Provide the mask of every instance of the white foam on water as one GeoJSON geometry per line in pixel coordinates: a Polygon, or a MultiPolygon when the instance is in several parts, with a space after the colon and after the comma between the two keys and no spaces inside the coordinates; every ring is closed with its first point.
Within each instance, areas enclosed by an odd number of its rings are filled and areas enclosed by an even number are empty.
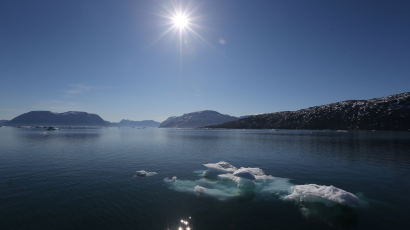
{"type": "Polygon", "coordinates": [[[291,187],[291,193],[283,198],[286,200],[293,200],[297,202],[309,202],[322,203],[328,206],[331,206],[337,204],[345,205],[354,207],[359,205],[359,198],[355,195],[351,193],[336,187],[332,186],[328,186],[313,184],[307,184],[305,185],[296,185],[291,187]]]}
{"type": "Polygon", "coordinates": [[[159,174],[156,172],[151,172],[143,170],[138,170],[140,171],[136,171],[136,175],[142,177],[149,176],[153,176],[159,174]]]}

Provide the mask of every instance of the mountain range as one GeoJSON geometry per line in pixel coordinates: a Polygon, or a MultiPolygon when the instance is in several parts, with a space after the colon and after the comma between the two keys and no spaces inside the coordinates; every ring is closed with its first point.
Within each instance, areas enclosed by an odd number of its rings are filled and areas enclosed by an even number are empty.
{"type": "Polygon", "coordinates": [[[197,128],[207,126],[215,125],[237,120],[239,118],[228,115],[222,114],[218,112],[210,110],[201,111],[184,114],[181,116],[176,116],[170,117],[161,123],[159,127],[162,128],[197,128]]]}
{"type": "Polygon", "coordinates": [[[295,111],[287,111],[254,115],[239,117],[239,118],[210,110],[201,111],[183,114],[184,115],[170,117],[161,123],[151,120],[138,121],[122,120],[116,123],[103,120],[99,115],[84,112],[72,111],[61,113],[56,113],[48,111],[32,111],[18,116],[9,121],[1,120],[0,125],[13,126],[114,126],[121,127],[125,126],[136,127],[186,128],[218,128],[241,129],[333,129],[356,130],[410,130],[410,92],[366,100],[348,100],[325,105],[311,107],[295,111]]]}
{"type": "Polygon", "coordinates": [[[48,111],[30,111],[32,112],[25,113],[18,116],[9,121],[5,120],[0,120],[0,125],[15,126],[108,126],[131,127],[158,127],[160,123],[152,120],[135,121],[122,119],[120,122],[109,122],[104,120],[98,115],[85,112],[72,111],[61,113],[56,113],[48,111]]]}
{"type": "Polygon", "coordinates": [[[56,113],[48,111],[32,111],[18,116],[9,121],[5,123],[5,125],[14,126],[32,126],[36,125],[51,126],[104,126],[108,125],[108,122],[103,120],[99,115],[84,112],[72,111],[61,113],[56,113]]]}
{"type": "Polygon", "coordinates": [[[153,120],[150,120],[134,121],[130,120],[124,119],[117,123],[111,123],[112,126],[127,127],[158,127],[160,124],[161,123],[153,120]]]}
{"type": "Polygon", "coordinates": [[[250,129],[317,129],[370,130],[410,130],[410,92],[366,100],[351,100],[338,102],[330,104],[312,107],[295,111],[288,111],[256,115],[223,124],[208,126],[208,128],[250,129]]]}

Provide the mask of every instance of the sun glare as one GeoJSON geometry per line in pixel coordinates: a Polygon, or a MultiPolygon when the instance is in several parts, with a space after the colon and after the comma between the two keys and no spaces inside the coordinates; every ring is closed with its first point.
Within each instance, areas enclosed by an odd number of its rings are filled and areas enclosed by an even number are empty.
{"type": "Polygon", "coordinates": [[[189,1],[185,4],[182,4],[182,1],[170,0],[168,4],[164,4],[162,12],[159,14],[164,20],[162,25],[166,26],[165,31],[160,34],[159,38],[154,41],[153,43],[158,41],[167,35],[175,36],[178,42],[178,49],[180,60],[180,65],[182,62],[182,54],[185,47],[192,47],[193,42],[196,40],[207,43],[205,39],[200,35],[199,30],[204,27],[200,25],[202,16],[199,14],[197,5],[193,4],[193,1],[189,1]]]}
{"type": "Polygon", "coordinates": [[[180,30],[182,30],[189,26],[189,19],[185,14],[181,13],[176,13],[171,19],[174,27],[180,30]]]}

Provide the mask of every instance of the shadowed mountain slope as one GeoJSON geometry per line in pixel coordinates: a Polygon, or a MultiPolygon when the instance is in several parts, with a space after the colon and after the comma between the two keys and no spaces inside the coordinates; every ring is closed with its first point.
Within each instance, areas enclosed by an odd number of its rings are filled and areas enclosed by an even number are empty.
{"type": "Polygon", "coordinates": [[[210,128],[250,129],[330,129],[361,130],[410,130],[410,92],[409,92],[394,95],[366,100],[350,100],[293,111],[288,111],[272,113],[250,116],[246,118],[218,125],[208,126],[210,128]]]}

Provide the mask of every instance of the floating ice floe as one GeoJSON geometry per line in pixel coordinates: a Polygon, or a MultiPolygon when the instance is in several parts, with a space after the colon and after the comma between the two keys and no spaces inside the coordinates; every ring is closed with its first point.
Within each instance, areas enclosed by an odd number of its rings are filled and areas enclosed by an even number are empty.
{"type": "Polygon", "coordinates": [[[138,170],[140,171],[136,171],[136,175],[142,177],[148,176],[152,176],[158,174],[157,172],[151,172],[143,170],[138,170]]]}
{"type": "MultiPolygon", "coordinates": [[[[238,169],[237,169],[231,173],[227,173],[218,175],[218,178],[224,180],[230,180],[236,183],[238,188],[247,189],[252,189],[254,188],[256,184],[255,185],[256,180],[259,180],[263,178],[268,178],[268,175],[265,175],[262,169],[256,168],[246,168],[242,167],[238,169]]],[[[274,178],[270,176],[269,178],[274,178]]]]}
{"type": "Polygon", "coordinates": [[[220,174],[227,173],[233,173],[233,172],[238,169],[229,163],[224,161],[221,161],[217,163],[210,163],[204,164],[202,165],[208,169],[203,172],[203,176],[211,178],[216,176],[220,174]]]}
{"type": "Polygon", "coordinates": [[[293,184],[289,183],[289,180],[285,178],[279,178],[268,175],[266,175],[261,168],[250,168],[244,167],[238,168],[226,162],[222,161],[221,162],[204,164],[207,169],[203,171],[196,171],[200,177],[198,180],[181,180],[174,177],[172,179],[166,178],[163,180],[168,183],[171,189],[182,192],[188,192],[200,195],[210,196],[215,198],[221,200],[252,194],[259,193],[274,194],[278,195],[282,194],[287,195],[290,188],[293,184]]]}
{"type": "Polygon", "coordinates": [[[224,200],[236,197],[250,195],[266,195],[283,199],[284,200],[292,200],[301,203],[322,203],[329,206],[336,204],[351,206],[356,206],[359,202],[359,198],[355,195],[351,193],[333,186],[327,186],[311,184],[303,185],[298,185],[292,184],[287,178],[273,177],[275,176],[265,174],[263,170],[259,168],[242,167],[238,168],[227,162],[221,161],[217,163],[208,163],[203,165],[208,169],[201,171],[197,171],[200,178],[195,180],[182,180],[175,177],[163,179],[171,189],[181,192],[185,192],[213,197],[220,200],[224,200]]]}
{"type": "Polygon", "coordinates": [[[303,215],[307,218],[318,218],[328,223],[333,226],[339,223],[337,220],[342,219],[355,220],[355,214],[352,208],[360,207],[363,202],[354,194],[333,186],[318,185],[314,184],[296,185],[290,182],[290,179],[277,177],[265,174],[263,170],[259,168],[252,168],[244,167],[238,168],[226,162],[222,161],[221,162],[204,164],[207,169],[194,172],[200,177],[194,180],[183,180],[179,179],[175,176],[171,178],[164,178],[170,189],[180,192],[189,193],[199,196],[205,196],[214,198],[222,201],[239,197],[258,197],[264,199],[276,199],[295,202],[303,215]]]}
{"type": "Polygon", "coordinates": [[[237,168],[229,163],[224,161],[221,161],[217,163],[211,163],[203,164],[203,166],[208,167],[206,168],[211,169],[223,172],[233,172],[238,169],[237,168]]]}
{"type": "Polygon", "coordinates": [[[233,175],[239,177],[254,180],[266,180],[273,179],[274,177],[270,175],[266,175],[261,168],[251,168],[241,167],[241,168],[235,171],[234,171],[233,175]]]}
{"type": "Polygon", "coordinates": [[[328,186],[312,184],[308,184],[304,185],[295,185],[290,188],[290,194],[284,197],[285,200],[294,200],[300,202],[322,203],[329,206],[331,205],[338,204],[350,206],[357,206],[359,203],[359,198],[355,195],[351,193],[336,187],[332,186],[328,186]]]}

